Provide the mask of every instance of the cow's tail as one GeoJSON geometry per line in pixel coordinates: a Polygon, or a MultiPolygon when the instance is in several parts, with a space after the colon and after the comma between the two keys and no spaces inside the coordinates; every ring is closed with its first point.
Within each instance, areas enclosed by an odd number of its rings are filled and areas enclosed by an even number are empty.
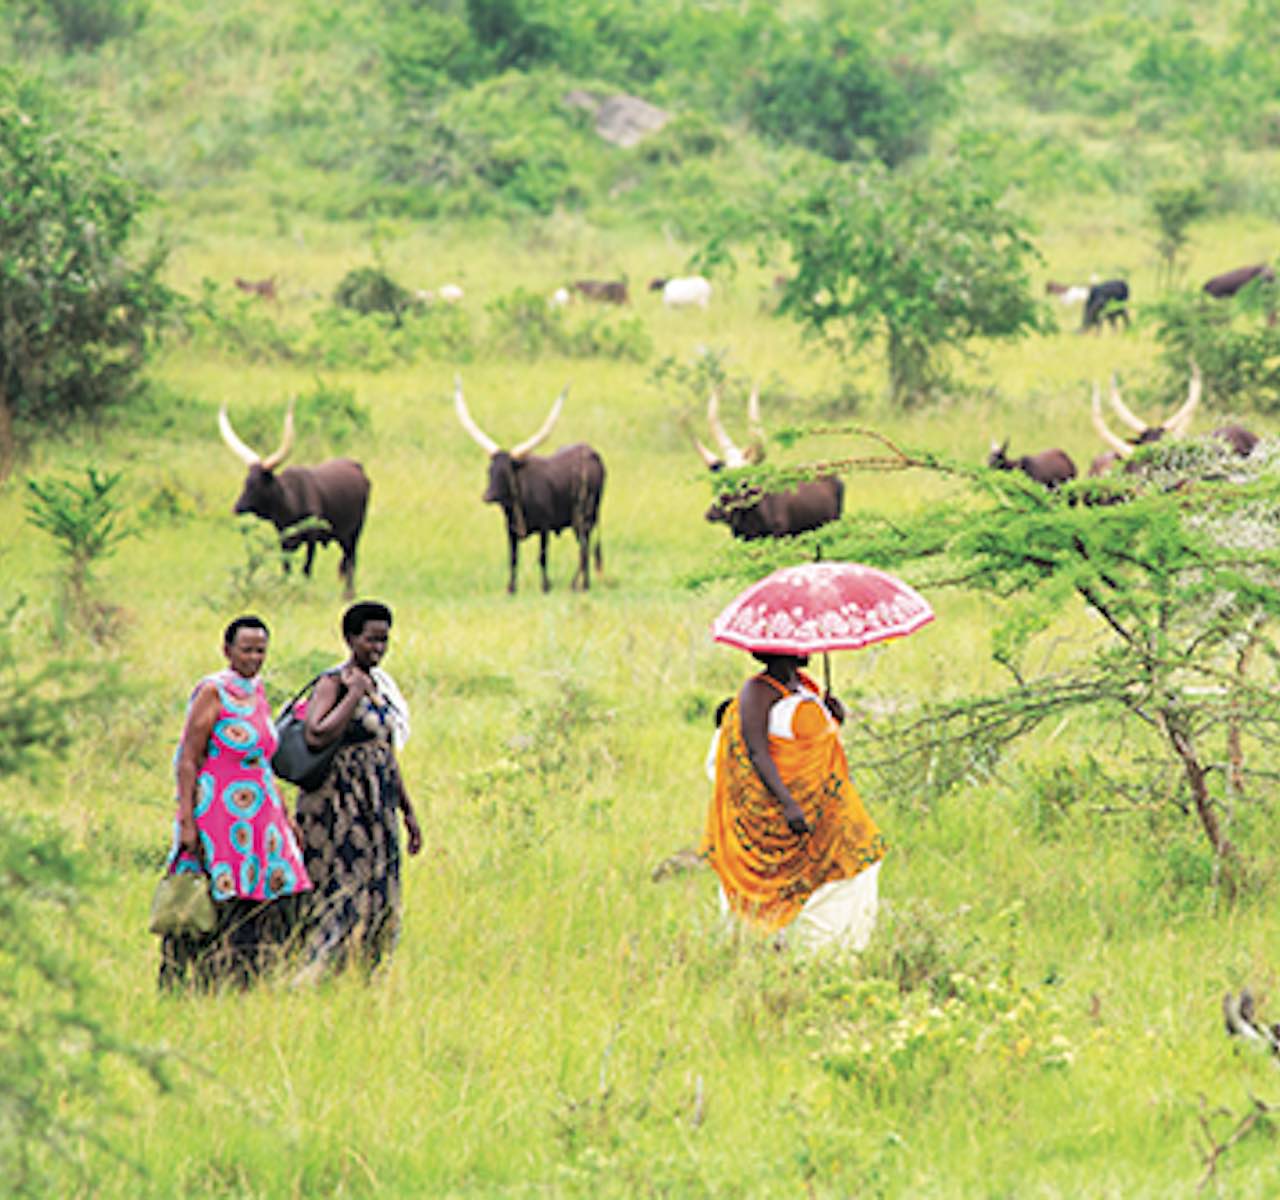
{"type": "Polygon", "coordinates": [[[595,529],[594,562],[597,575],[602,577],[603,571],[602,535],[598,514],[595,529]]]}

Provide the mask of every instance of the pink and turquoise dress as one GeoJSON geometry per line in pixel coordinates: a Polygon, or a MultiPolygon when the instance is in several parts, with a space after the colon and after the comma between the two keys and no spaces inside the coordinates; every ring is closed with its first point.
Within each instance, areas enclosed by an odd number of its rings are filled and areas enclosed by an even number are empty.
{"type": "MultiPolygon", "coordinates": [[[[192,700],[206,681],[216,686],[220,705],[198,777],[194,813],[214,901],[266,901],[310,891],[312,886],[287,820],[269,762],[277,744],[272,714],[261,682],[225,669],[201,681],[192,695],[192,700]]],[[[175,813],[173,845],[167,862],[170,872],[200,871],[202,867],[190,853],[179,853],[179,822],[175,813]]]]}

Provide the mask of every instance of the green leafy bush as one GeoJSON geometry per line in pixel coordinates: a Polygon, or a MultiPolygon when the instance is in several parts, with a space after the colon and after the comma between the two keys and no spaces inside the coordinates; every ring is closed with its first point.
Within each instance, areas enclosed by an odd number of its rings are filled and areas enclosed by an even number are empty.
{"type": "Polygon", "coordinates": [[[893,166],[926,148],[931,124],[950,106],[949,92],[943,77],[934,69],[901,57],[888,57],[850,21],[801,22],[768,46],[747,90],[746,111],[756,128],[777,138],[796,142],[839,162],[876,157],[893,166]]]}
{"type": "Polygon", "coordinates": [[[783,292],[780,308],[846,353],[882,336],[887,352],[891,395],[906,406],[935,396],[947,381],[943,352],[979,337],[1015,338],[1040,327],[1042,318],[1030,293],[1027,265],[1038,257],[1027,222],[1000,204],[998,188],[978,164],[956,160],[933,163],[911,173],[866,169],[855,177],[846,171],[829,177],[799,196],[780,200],[762,232],[765,243],[784,242],[796,267],[783,292]]]}
{"type": "Polygon", "coordinates": [[[140,27],[149,12],[149,0],[29,0],[26,6],[27,20],[35,24],[46,23],[56,35],[65,51],[92,50],[111,39],[128,36],[140,27]]]}
{"type": "Polygon", "coordinates": [[[166,254],[154,247],[136,264],[129,260],[128,247],[147,197],[124,170],[103,129],[92,118],[82,120],[43,83],[0,70],[0,443],[9,417],[37,419],[78,410],[92,410],[120,399],[128,392],[144,362],[149,345],[172,307],[173,296],[159,278],[166,254]]]}
{"type": "Polygon", "coordinates": [[[1190,360],[1199,364],[1207,391],[1219,401],[1265,413],[1280,411],[1280,326],[1270,324],[1268,314],[1276,306],[1275,285],[1257,279],[1225,304],[1201,293],[1169,295],[1149,305],[1146,316],[1156,324],[1156,338],[1161,345],[1161,365],[1166,380],[1185,381],[1190,360]]]}
{"type": "Polygon", "coordinates": [[[85,484],[67,480],[28,480],[28,523],[52,535],[66,563],[65,585],[73,601],[81,603],[91,582],[93,565],[109,556],[122,540],[132,535],[130,527],[122,521],[123,507],[115,492],[123,477],[120,472],[99,472],[93,465],[84,468],[85,484]]]}
{"type": "Polygon", "coordinates": [[[358,403],[353,389],[329,385],[318,379],[311,390],[300,395],[295,408],[296,424],[304,433],[304,439],[318,443],[326,454],[346,449],[356,435],[368,433],[372,427],[368,409],[358,403]]]}
{"type": "Polygon", "coordinates": [[[397,326],[413,303],[411,294],[379,267],[363,266],[349,270],[336,287],[332,300],[336,306],[361,314],[384,313],[390,315],[397,326]]]}
{"type": "Polygon", "coordinates": [[[485,213],[548,213],[558,206],[579,207],[584,201],[583,187],[601,177],[605,146],[587,126],[585,115],[562,100],[571,85],[557,73],[522,75],[514,72],[484,82],[465,92],[445,92],[430,104],[408,110],[384,149],[379,172],[385,181],[413,187],[416,211],[423,215],[477,215],[485,213]]]}

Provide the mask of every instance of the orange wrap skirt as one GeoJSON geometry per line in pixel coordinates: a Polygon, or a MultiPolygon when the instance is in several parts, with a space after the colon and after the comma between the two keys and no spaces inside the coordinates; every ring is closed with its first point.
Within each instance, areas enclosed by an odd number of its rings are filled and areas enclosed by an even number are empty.
{"type": "Polygon", "coordinates": [[[825,883],[854,877],[883,858],[888,846],[852,785],[838,728],[833,721],[806,722],[795,738],[769,736],[769,750],[784,782],[803,811],[812,832],[797,836],[790,831],[779,803],[754,771],[740,727],[739,702],[735,697],[723,716],[716,760],[715,783],[700,851],[717,873],[731,912],[766,931],[779,930],[794,920],[812,893],[825,883]]]}

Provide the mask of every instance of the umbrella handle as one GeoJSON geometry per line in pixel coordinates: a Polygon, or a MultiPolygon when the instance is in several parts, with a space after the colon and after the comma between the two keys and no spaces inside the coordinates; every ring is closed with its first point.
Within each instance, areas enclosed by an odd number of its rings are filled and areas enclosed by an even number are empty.
{"type": "Polygon", "coordinates": [[[824,689],[826,697],[831,694],[831,679],[830,656],[829,652],[823,651],[824,681],[824,689]]]}

